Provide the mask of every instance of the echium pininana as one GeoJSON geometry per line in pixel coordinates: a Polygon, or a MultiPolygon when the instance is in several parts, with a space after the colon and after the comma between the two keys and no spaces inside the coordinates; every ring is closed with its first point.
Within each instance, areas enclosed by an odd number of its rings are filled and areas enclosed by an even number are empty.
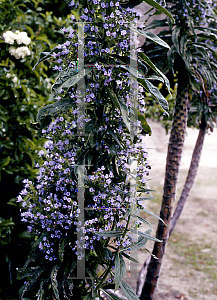
{"type": "MultiPolygon", "coordinates": [[[[54,68],[60,72],[52,90],[57,102],[42,109],[39,113],[39,120],[56,113],[51,124],[41,131],[48,140],[45,146],[46,152],[40,153],[45,161],[41,166],[37,165],[39,172],[36,182],[24,181],[25,187],[18,197],[22,207],[22,220],[28,223],[28,230],[39,237],[37,242],[39,253],[44,255],[46,268],[51,268],[51,279],[55,278],[55,285],[59,290],[53,289],[56,298],[81,299],[88,295],[94,298],[107,283],[115,282],[117,289],[120,285],[125,292],[135,293],[122,281],[124,275],[125,265],[123,258],[131,246],[138,247],[132,237],[129,225],[134,226],[139,225],[142,221],[149,224],[145,219],[135,217],[140,211],[145,209],[141,192],[148,193],[146,186],[146,177],[150,168],[147,159],[147,151],[140,134],[132,134],[132,127],[139,133],[143,129],[140,121],[135,118],[135,109],[142,117],[145,110],[145,103],[143,97],[143,87],[138,87],[135,91],[138,102],[132,109],[132,85],[136,86],[136,69],[132,73],[130,55],[135,55],[138,41],[135,33],[130,32],[130,24],[138,19],[140,13],[133,9],[121,7],[120,1],[94,1],[71,1],[73,23],[70,28],[63,28],[67,41],[59,46],[51,53],[57,64],[54,68]],[[83,166],[85,210],[84,215],[84,225],[79,219],[80,209],[78,204],[79,166],[83,166]],[[86,274],[92,279],[80,279],[79,284],[69,278],[76,277],[76,262],[84,258],[83,247],[85,251],[85,264],[86,274]],[[78,59],[82,48],[83,50],[85,72],[82,77],[78,59]],[[130,163],[137,160],[137,166],[133,175],[130,163]],[[78,34],[84,22],[84,39],[78,34]],[[83,241],[78,240],[78,230],[83,231],[83,241]],[[137,177],[137,185],[131,185],[133,176],[137,177]],[[79,111],[81,100],[84,104],[84,111],[79,111]],[[86,133],[78,133],[82,125],[86,133]],[[83,87],[79,82],[79,78],[83,78],[83,87]],[[134,213],[134,222],[130,221],[134,213]],[[123,271],[117,268],[121,264],[123,271]],[[130,122],[129,117],[134,116],[130,122]]],[[[140,243],[143,247],[148,239],[154,239],[148,230],[140,239],[140,243]]],[[[43,285],[50,281],[41,284],[40,293],[43,285]]]]}
{"type": "MultiPolygon", "coordinates": [[[[79,211],[77,199],[77,181],[76,168],[78,164],[78,154],[84,146],[82,142],[76,141],[76,117],[71,110],[67,115],[69,119],[61,117],[57,117],[44,132],[45,136],[50,140],[45,144],[46,153],[42,151],[38,154],[43,155],[44,159],[43,165],[39,169],[39,174],[34,185],[30,180],[24,180],[25,186],[17,200],[22,202],[23,211],[21,214],[23,222],[29,222],[28,230],[38,235],[43,234],[45,235],[43,239],[39,244],[39,248],[44,252],[45,258],[51,261],[57,259],[58,253],[57,254],[59,240],[70,233],[71,236],[76,229],[79,211]]],[[[85,171],[85,203],[87,207],[93,209],[86,214],[85,225],[83,229],[85,234],[85,248],[94,251],[94,247],[98,247],[98,241],[103,240],[102,236],[97,235],[98,232],[111,230],[115,222],[116,230],[124,229],[128,218],[126,214],[130,207],[129,182],[129,176],[130,168],[128,161],[130,156],[137,159],[138,167],[137,173],[138,187],[144,187],[149,169],[150,168],[147,161],[147,150],[142,140],[138,140],[137,144],[133,146],[130,142],[126,133],[123,125],[119,125],[116,135],[120,141],[122,135],[122,147],[118,147],[117,152],[118,159],[116,160],[117,168],[123,171],[127,176],[123,176],[123,181],[117,182],[111,167],[109,170],[103,164],[92,172],[88,172],[88,167],[85,171]]],[[[125,247],[130,244],[129,233],[124,237],[116,238],[116,245],[125,247]]],[[[80,258],[77,244],[76,233],[74,233],[74,237],[71,241],[72,250],[80,258]]],[[[98,147],[103,153],[111,154],[108,146],[102,142],[98,147]]],[[[138,200],[138,208],[142,209],[144,206],[143,202],[138,200]]],[[[119,123],[123,123],[122,119],[119,115],[119,123]]]]}

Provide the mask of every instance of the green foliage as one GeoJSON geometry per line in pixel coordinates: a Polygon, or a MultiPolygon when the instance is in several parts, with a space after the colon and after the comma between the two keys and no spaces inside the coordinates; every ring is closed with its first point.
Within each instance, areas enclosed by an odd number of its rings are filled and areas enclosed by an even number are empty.
{"type": "MultiPolygon", "coordinates": [[[[130,47],[124,48],[121,42],[127,44],[130,32],[121,23],[113,22],[109,17],[107,21],[111,27],[118,26],[107,33],[103,7],[86,1],[74,2],[73,16],[76,21],[82,21],[87,13],[92,15],[94,27],[85,23],[84,60],[85,70],[80,71],[80,57],[78,61],[78,45],[82,46],[79,36],[79,26],[74,22],[64,31],[73,33],[69,39],[66,54],[61,53],[61,61],[60,72],[51,91],[57,102],[44,106],[38,113],[37,118],[40,123],[42,131],[51,143],[46,145],[47,154],[43,156],[45,161],[39,170],[40,175],[34,183],[29,181],[19,197],[22,204],[22,217],[24,222],[30,222],[30,231],[37,237],[28,260],[19,273],[19,278],[27,280],[20,292],[20,299],[31,298],[46,299],[57,298],[94,300],[99,293],[108,287],[108,277],[115,277],[115,288],[121,287],[128,300],[138,300],[138,298],[129,286],[122,280],[125,274],[124,257],[134,262],[138,262],[124,252],[128,243],[133,241],[130,232],[139,234],[139,247],[144,247],[148,240],[156,241],[150,234],[151,230],[135,232],[132,227],[137,228],[137,222],[149,224],[144,218],[137,218],[138,210],[143,208],[146,213],[152,213],[145,209],[142,200],[142,193],[149,193],[145,186],[144,177],[149,167],[146,163],[146,154],[140,136],[134,136],[129,115],[135,119],[139,112],[138,130],[150,134],[151,130],[143,114],[144,110],[143,104],[139,103],[136,107],[130,107],[130,85],[139,83],[138,97],[142,103],[142,86],[155,97],[166,114],[168,110],[168,103],[151,80],[160,79],[169,90],[169,82],[165,76],[151,61],[146,54],[140,53],[138,61],[139,69],[129,54],[130,47]],[[79,243],[76,225],[79,214],[77,195],[79,191],[79,165],[85,166],[84,181],[85,204],[84,219],[87,223],[81,228],[86,228],[85,240],[92,240],[85,245],[85,271],[89,278],[75,280],[79,257],[82,247],[79,243]],[[82,115],[85,125],[85,136],[78,134],[80,113],[78,107],[80,96],[79,83],[84,88],[85,104],[85,115],[82,115]],[[130,174],[129,163],[132,158],[138,160],[140,172],[137,178],[139,182],[131,200],[130,183],[135,174],[130,174]],[[121,203],[117,209],[110,203],[113,218],[104,217],[108,203],[117,198],[121,203]],[[110,39],[111,32],[118,35],[117,39],[110,39]],[[133,213],[134,219],[129,229],[129,223],[133,213]],[[66,192],[69,205],[64,204],[66,192]],[[93,48],[98,55],[89,54],[93,48]],[[88,223],[95,218],[97,224],[88,223]],[[98,277],[99,267],[103,270],[98,277]],[[94,197],[98,193],[98,203],[94,197]],[[55,167],[58,158],[59,168],[55,167]],[[63,187],[58,185],[69,183],[63,187]],[[67,226],[65,220],[70,221],[67,226]],[[152,71],[158,74],[153,76],[152,71]],[[49,203],[47,197],[51,197],[49,203]],[[60,218],[60,214],[65,216],[60,218]]],[[[44,50],[35,66],[35,70],[55,53],[56,47],[49,52],[44,50]]],[[[120,8],[120,13],[128,22],[133,20],[135,12],[127,13],[120,8]]],[[[168,46],[155,36],[148,33],[150,38],[161,45],[168,46]]],[[[147,1],[156,8],[165,12],[164,8],[154,1],[147,1]]],[[[115,8],[111,5],[106,12],[111,14],[115,8]]],[[[131,246],[138,247],[135,241],[131,246]]],[[[111,299],[118,299],[113,296],[109,295],[111,299]]]]}
{"type": "Polygon", "coordinates": [[[10,239],[11,229],[13,225],[15,225],[12,221],[12,219],[6,220],[5,220],[2,218],[0,218],[0,241],[1,245],[7,244],[8,243],[10,239]]]}
{"type": "Polygon", "coordinates": [[[4,172],[18,176],[14,180],[20,184],[21,180],[28,177],[33,179],[36,175],[33,169],[35,163],[38,159],[37,154],[44,142],[44,139],[32,139],[37,133],[32,124],[35,120],[38,109],[53,100],[50,96],[50,87],[53,80],[50,78],[51,73],[48,69],[49,65],[44,63],[40,64],[33,72],[32,69],[37,60],[39,53],[48,47],[53,48],[57,41],[62,42],[62,35],[59,28],[66,23],[67,19],[63,21],[52,16],[53,12],[45,11],[48,4],[44,1],[32,2],[28,1],[24,4],[18,1],[2,1],[0,7],[1,35],[8,30],[13,30],[27,31],[31,39],[31,43],[29,47],[31,55],[21,59],[17,59],[9,54],[10,45],[1,40],[1,51],[2,67],[0,75],[2,79],[1,84],[1,88],[2,92],[0,105],[1,109],[0,117],[1,139],[1,157],[4,162],[2,166],[4,172]]]}
{"type": "Polygon", "coordinates": [[[123,291],[128,300],[139,300],[138,296],[135,293],[129,285],[123,281],[121,281],[121,284],[120,284],[123,291]]]}
{"type": "Polygon", "coordinates": [[[124,276],[126,271],[126,267],[125,262],[122,256],[123,255],[117,252],[115,256],[115,287],[116,291],[118,289],[121,282],[124,276]]]}
{"type": "MultiPolygon", "coordinates": [[[[216,50],[216,26],[217,18],[214,3],[210,3],[203,1],[192,0],[187,3],[186,1],[172,1],[171,5],[168,9],[174,18],[176,23],[171,23],[170,19],[166,18],[162,20],[155,20],[148,25],[145,30],[163,27],[159,35],[170,47],[167,53],[161,53],[161,48],[156,44],[151,41],[143,47],[146,52],[157,66],[167,74],[171,81],[177,83],[177,75],[189,78],[189,94],[190,106],[188,122],[189,126],[199,127],[202,117],[205,117],[206,122],[211,131],[217,120],[216,91],[216,81],[217,77],[216,72],[217,59],[216,50]]],[[[157,107],[152,105],[151,97],[147,94],[147,101],[150,111],[148,111],[149,117],[151,114],[153,119],[162,121],[162,114],[157,107]]],[[[166,120],[164,118],[163,122],[167,132],[171,123],[170,119],[166,120]]],[[[174,106],[173,101],[174,97],[170,100],[170,109],[174,106]]],[[[176,86],[174,92],[176,92],[176,86]]]]}
{"type": "Polygon", "coordinates": [[[38,154],[43,148],[44,143],[47,139],[38,137],[36,118],[39,108],[53,102],[53,98],[50,95],[51,85],[54,81],[55,73],[51,70],[52,62],[44,61],[33,70],[41,52],[48,51],[63,41],[63,35],[60,29],[68,24],[69,17],[67,17],[67,3],[58,1],[55,1],[55,8],[50,0],[26,1],[15,0],[15,1],[4,0],[0,2],[0,50],[1,56],[0,67],[0,74],[1,78],[0,87],[1,92],[0,103],[0,183],[2,227],[1,238],[1,242],[5,245],[2,247],[1,258],[2,271],[10,276],[4,276],[0,288],[0,298],[2,298],[2,291],[14,296],[17,300],[17,286],[15,281],[16,273],[16,268],[21,264],[28,249],[26,240],[32,235],[23,233],[24,227],[20,225],[19,210],[15,201],[17,194],[21,188],[23,179],[28,177],[33,179],[37,176],[37,171],[34,167],[37,162],[42,162],[38,154]],[[9,31],[15,32],[17,29],[21,32],[26,32],[31,41],[28,45],[16,42],[10,44],[4,40],[4,34],[9,31]],[[30,55],[18,58],[10,54],[12,46],[16,49],[23,46],[29,49],[30,55]],[[6,249],[16,249],[16,256],[13,252],[6,249]],[[13,284],[13,288],[8,288],[9,284],[13,284]],[[14,224],[12,228],[12,220],[14,224]]]}

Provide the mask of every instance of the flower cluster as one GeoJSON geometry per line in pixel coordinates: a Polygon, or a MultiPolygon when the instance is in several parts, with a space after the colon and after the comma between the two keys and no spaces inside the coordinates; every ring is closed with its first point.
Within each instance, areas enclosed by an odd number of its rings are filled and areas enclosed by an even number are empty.
{"type": "MultiPolygon", "coordinates": [[[[39,174],[35,184],[28,180],[24,181],[25,185],[18,198],[18,202],[21,202],[22,208],[22,222],[29,222],[28,231],[38,234],[46,233],[45,240],[39,244],[39,248],[45,253],[45,258],[51,260],[56,259],[55,247],[53,247],[61,237],[66,235],[70,230],[76,233],[76,228],[80,211],[78,207],[77,190],[78,179],[77,175],[78,157],[83,145],[82,138],[79,142],[76,136],[77,123],[75,110],[71,110],[67,118],[57,117],[50,125],[47,130],[43,131],[48,140],[45,145],[46,153],[42,151],[38,153],[44,157],[44,162],[39,169],[39,174]]],[[[123,129],[123,125],[120,125],[119,134],[125,136],[123,140],[123,147],[118,152],[117,167],[125,173],[125,180],[115,184],[115,178],[113,172],[107,170],[103,165],[88,175],[88,168],[85,168],[85,202],[88,209],[85,215],[85,222],[82,229],[84,234],[85,243],[82,245],[85,249],[94,250],[95,242],[107,238],[98,234],[104,230],[107,231],[112,229],[115,225],[117,230],[125,229],[127,218],[126,214],[130,207],[132,200],[141,210],[144,205],[140,200],[134,197],[130,197],[130,166],[128,160],[129,156],[137,159],[138,165],[137,170],[138,182],[138,186],[143,186],[146,181],[146,176],[148,173],[147,151],[144,144],[141,139],[133,146],[129,141],[123,129]]],[[[121,245],[125,248],[130,242],[130,238],[128,233],[125,237],[121,237],[116,239],[117,246],[121,245]]],[[[74,238],[75,242],[71,249],[81,258],[82,253],[78,251],[81,246],[74,238]]],[[[101,151],[110,150],[103,142],[99,147],[101,151]]]]}
{"type": "MultiPolygon", "coordinates": [[[[135,9],[123,9],[120,4],[120,1],[105,1],[101,3],[98,1],[91,1],[91,9],[84,6],[81,9],[81,14],[80,19],[76,19],[75,15],[72,14],[72,18],[73,22],[71,28],[63,28],[62,30],[65,34],[67,41],[62,45],[58,45],[59,52],[56,52],[52,54],[57,63],[54,67],[55,70],[61,71],[67,68],[72,68],[76,66],[78,48],[83,47],[84,63],[94,66],[94,69],[103,71],[102,75],[107,76],[108,77],[104,84],[107,85],[113,80],[117,80],[117,85],[121,90],[122,84],[119,78],[115,78],[112,73],[115,68],[118,69],[119,66],[124,64],[128,65],[127,70],[129,67],[129,62],[124,62],[116,58],[117,56],[128,57],[129,60],[132,51],[131,47],[136,48],[139,42],[136,33],[130,32],[130,25],[137,22],[141,12],[135,9]],[[79,37],[77,21],[81,21],[85,22],[84,28],[85,38],[79,37]],[[102,22],[98,22],[95,17],[95,13],[102,17],[102,22]],[[108,65],[113,65],[113,68],[109,68],[108,65]]],[[[80,4],[76,1],[72,1],[70,5],[75,10],[80,4]]],[[[63,94],[56,99],[64,98],[64,94],[63,94]]],[[[98,76],[100,77],[102,73],[98,72],[98,76]]],[[[116,73],[120,73],[118,70],[116,73]]]]}
{"type": "MultiPolygon", "coordinates": [[[[170,4],[168,4],[168,8],[175,11],[175,17],[177,24],[181,25],[182,24],[186,22],[189,22],[189,18],[193,18],[193,22],[191,26],[193,25],[193,23],[198,26],[204,27],[207,28],[213,20],[210,13],[211,11],[211,7],[215,8],[217,4],[212,1],[213,0],[201,1],[193,0],[189,0],[187,1],[179,1],[177,4],[177,1],[173,1],[172,0],[170,4]],[[171,6],[171,4],[174,4],[174,7],[171,6]]],[[[163,3],[163,1],[160,1],[161,6],[163,3]]]]}
{"type": "Polygon", "coordinates": [[[3,37],[6,43],[10,44],[14,44],[15,40],[19,45],[21,44],[25,44],[26,46],[30,44],[31,40],[27,35],[27,33],[25,32],[21,32],[18,30],[16,30],[15,33],[11,31],[5,31],[7,32],[3,33],[3,37]]]}
{"type": "Polygon", "coordinates": [[[16,40],[16,42],[18,45],[23,44],[27,46],[15,47],[9,47],[9,53],[15,57],[16,59],[25,58],[25,57],[30,55],[31,53],[27,45],[29,45],[31,41],[32,40],[28,37],[26,32],[21,32],[18,30],[16,30],[15,33],[11,31],[5,31],[7,32],[3,33],[3,37],[5,41],[5,43],[13,45],[16,40]]]}
{"type": "Polygon", "coordinates": [[[25,58],[25,57],[30,55],[31,53],[28,47],[24,46],[16,48],[14,47],[9,47],[9,53],[15,57],[16,59],[25,58]]]}

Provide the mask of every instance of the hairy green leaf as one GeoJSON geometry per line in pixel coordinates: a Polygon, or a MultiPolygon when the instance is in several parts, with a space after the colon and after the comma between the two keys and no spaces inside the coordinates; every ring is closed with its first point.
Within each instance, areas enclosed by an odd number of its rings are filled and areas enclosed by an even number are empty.
{"type": "Polygon", "coordinates": [[[60,300],[59,292],[58,287],[57,274],[59,266],[57,265],[55,265],[51,272],[51,280],[52,288],[54,292],[56,299],[56,300],[60,300]]]}
{"type": "Polygon", "coordinates": [[[49,52],[42,52],[41,51],[40,56],[37,62],[33,68],[33,70],[32,68],[33,72],[38,64],[52,56],[52,53],[56,51],[57,50],[59,49],[56,47],[55,47],[49,52]]]}
{"type": "Polygon", "coordinates": [[[109,297],[109,299],[114,300],[122,300],[122,299],[115,295],[110,293],[110,292],[103,290],[105,289],[100,288],[100,289],[105,295],[109,297]]]}
{"type": "Polygon", "coordinates": [[[147,80],[145,79],[140,79],[139,77],[138,81],[145,89],[157,99],[160,105],[166,114],[168,115],[169,113],[168,114],[169,109],[167,100],[164,97],[160,92],[157,87],[156,87],[151,83],[147,80]]]}
{"type": "Polygon", "coordinates": [[[167,226],[164,221],[158,216],[152,212],[144,208],[142,208],[142,210],[151,215],[157,218],[158,219],[163,223],[165,224],[163,225],[166,225],[167,226]]]}
{"type": "Polygon", "coordinates": [[[138,55],[139,58],[141,59],[150,67],[161,77],[162,77],[166,86],[169,92],[170,88],[170,84],[169,81],[165,75],[156,67],[148,57],[149,56],[146,56],[143,52],[139,52],[138,55]]]}
{"type": "Polygon", "coordinates": [[[115,256],[115,290],[117,290],[118,289],[121,282],[126,272],[126,267],[125,262],[121,254],[117,252],[115,256]]]}
{"type": "Polygon", "coordinates": [[[121,288],[128,300],[139,300],[138,296],[135,293],[129,285],[123,281],[121,281],[120,286],[121,288]]]}
{"type": "Polygon", "coordinates": [[[40,287],[37,294],[37,300],[43,300],[44,290],[43,286],[46,281],[47,280],[42,280],[40,284],[40,287]]]}
{"type": "Polygon", "coordinates": [[[10,219],[5,219],[7,220],[3,219],[0,219],[0,229],[5,227],[15,225],[15,223],[10,219]]]}
{"type": "Polygon", "coordinates": [[[74,85],[79,82],[79,80],[88,74],[92,72],[93,68],[94,67],[89,67],[79,72],[77,66],[73,67],[71,67],[64,69],[66,70],[61,71],[53,86],[52,87],[52,92],[55,96],[56,95],[64,88],[68,88],[74,85]]]}
{"type": "Polygon", "coordinates": [[[120,111],[122,115],[124,123],[129,131],[130,131],[129,113],[128,109],[125,103],[119,98],[118,98],[114,92],[114,91],[109,88],[107,90],[110,98],[114,104],[120,111]]]}
{"type": "Polygon", "coordinates": [[[180,50],[179,49],[180,45],[179,40],[181,28],[178,26],[176,26],[172,32],[172,41],[174,46],[175,46],[177,53],[181,54],[180,53],[180,50]]]}
{"type": "Polygon", "coordinates": [[[156,1],[152,0],[144,0],[144,2],[145,2],[153,7],[157,9],[161,12],[167,15],[172,21],[172,22],[176,22],[175,21],[172,16],[167,9],[166,9],[158,3],[156,1]]]}
{"type": "MultiPolygon", "coordinates": [[[[121,251],[121,254],[128,259],[136,263],[139,263],[136,259],[129,255],[124,252],[121,251]]],[[[133,250],[130,248],[129,248],[129,249],[133,250]]]]}
{"type": "Polygon", "coordinates": [[[170,46],[168,44],[155,34],[151,32],[147,32],[144,30],[131,28],[129,28],[133,31],[149,39],[150,39],[156,43],[166,48],[170,49],[170,46]]]}
{"type": "Polygon", "coordinates": [[[149,235],[149,234],[141,232],[142,231],[138,231],[134,229],[131,229],[132,232],[137,234],[141,236],[150,240],[158,242],[162,242],[162,241],[154,237],[149,235]]]}
{"type": "Polygon", "coordinates": [[[145,219],[141,217],[136,215],[137,214],[132,214],[132,216],[137,218],[144,223],[151,227],[152,227],[150,223],[145,219]]]}
{"type": "Polygon", "coordinates": [[[66,110],[74,103],[72,99],[71,98],[67,98],[56,102],[52,104],[50,104],[44,107],[38,112],[37,117],[37,121],[40,123],[42,123],[45,118],[49,115],[50,116],[54,114],[63,110],[66,110]]]}
{"type": "Polygon", "coordinates": [[[101,235],[107,237],[120,237],[124,234],[120,231],[103,231],[99,232],[96,232],[97,235],[101,235]]]}
{"type": "MultiPolygon", "coordinates": [[[[120,250],[121,252],[124,251],[131,250],[129,251],[137,250],[144,247],[145,243],[146,244],[148,240],[148,238],[143,236],[139,236],[137,242],[131,243],[129,247],[125,247],[120,250]]],[[[145,234],[150,235],[150,234],[152,231],[152,229],[147,229],[149,230],[145,231],[145,234]]],[[[138,231],[134,232],[137,233],[137,232],[138,231]]]]}
{"type": "Polygon", "coordinates": [[[146,115],[144,115],[139,112],[138,113],[138,119],[141,123],[142,128],[145,134],[149,134],[150,137],[152,133],[152,132],[151,128],[147,122],[145,116],[146,115]]]}

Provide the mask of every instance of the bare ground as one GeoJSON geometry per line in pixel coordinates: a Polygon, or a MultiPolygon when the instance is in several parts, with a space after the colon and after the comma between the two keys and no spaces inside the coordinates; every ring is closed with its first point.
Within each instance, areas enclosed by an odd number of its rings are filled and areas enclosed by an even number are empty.
{"type": "MultiPolygon", "coordinates": [[[[166,253],[164,258],[156,295],[156,300],[217,300],[217,249],[216,245],[217,241],[217,129],[211,134],[206,136],[200,164],[197,176],[193,188],[179,220],[167,246],[166,253]]],[[[153,133],[151,137],[146,136],[145,141],[148,148],[149,158],[152,168],[150,175],[149,187],[156,191],[151,194],[157,198],[148,204],[149,209],[158,214],[159,214],[164,179],[164,174],[168,141],[169,137],[165,135],[165,130],[157,123],[151,123],[153,133]]],[[[188,129],[181,164],[179,182],[177,192],[177,201],[184,183],[190,163],[191,157],[198,132],[196,129],[188,129]]],[[[131,273],[129,278],[128,274],[125,279],[132,287],[135,291],[137,274],[148,254],[139,250],[138,257],[140,264],[137,270],[131,265],[131,273]]],[[[145,215],[149,220],[153,226],[153,230],[152,234],[155,235],[157,221],[155,218],[145,215]]],[[[153,243],[149,242],[147,247],[152,250],[153,243]]]]}

